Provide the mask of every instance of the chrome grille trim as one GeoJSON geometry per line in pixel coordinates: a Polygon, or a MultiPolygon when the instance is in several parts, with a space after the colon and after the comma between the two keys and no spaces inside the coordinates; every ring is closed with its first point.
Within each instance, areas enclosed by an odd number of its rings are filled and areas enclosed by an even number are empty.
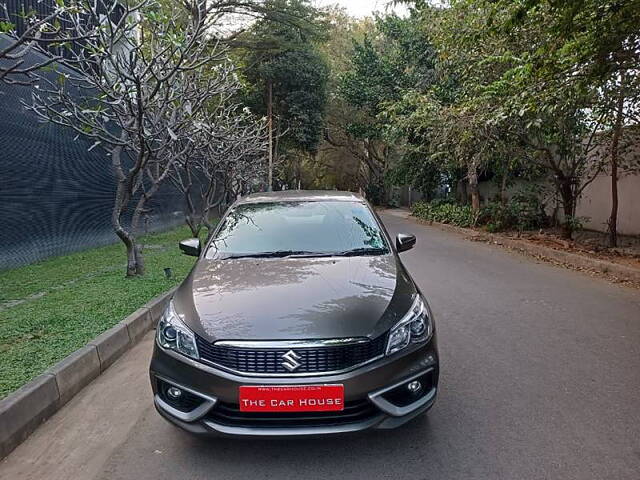
{"type": "Polygon", "coordinates": [[[310,377],[342,374],[362,367],[383,358],[387,335],[386,333],[370,341],[367,337],[301,341],[234,341],[226,340],[210,343],[196,335],[196,341],[200,355],[200,362],[236,375],[251,377],[310,377]],[[300,371],[287,372],[280,359],[289,349],[300,355],[300,371]]]}
{"type": "Polygon", "coordinates": [[[366,361],[345,369],[339,370],[311,372],[295,373],[258,373],[246,372],[233,369],[227,367],[201,358],[200,361],[203,363],[224,371],[240,376],[261,378],[276,377],[313,377],[329,375],[336,375],[346,373],[358,369],[383,358],[384,358],[384,355],[380,355],[369,359],[371,360],[366,361]]]}
{"type": "Polygon", "coordinates": [[[254,341],[248,341],[240,340],[236,341],[230,340],[220,340],[213,343],[215,346],[219,346],[243,348],[270,349],[283,349],[308,348],[317,348],[331,346],[337,346],[366,343],[370,341],[367,337],[355,337],[353,338],[323,339],[317,340],[276,340],[254,341]]]}

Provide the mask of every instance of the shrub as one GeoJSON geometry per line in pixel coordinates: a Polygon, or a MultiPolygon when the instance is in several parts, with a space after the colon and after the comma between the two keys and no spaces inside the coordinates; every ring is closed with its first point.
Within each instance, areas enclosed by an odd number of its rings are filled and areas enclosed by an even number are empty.
{"type": "Polygon", "coordinates": [[[438,200],[431,202],[417,202],[413,208],[413,215],[421,219],[454,225],[462,227],[471,227],[484,224],[489,232],[495,232],[516,229],[520,231],[537,229],[548,225],[548,220],[541,204],[536,196],[528,195],[515,195],[505,204],[493,202],[482,208],[479,213],[473,212],[470,206],[457,205],[447,200],[438,200]]]}
{"type": "Polygon", "coordinates": [[[479,224],[486,225],[488,231],[495,232],[509,230],[517,230],[521,231],[542,228],[548,224],[548,219],[539,200],[536,196],[528,195],[515,195],[505,204],[497,202],[491,203],[482,208],[479,218],[479,224]]]}
{"type": "Polygon", "coordinates": [[[565,223],[570,226],[572,232],[579,231],[584,229],[585,224],[589,222],[591,217],[585,216],[576,217],[570,216],[565,218],[565,223]]]}
{"type": "Polygon", "coordinates": [[[454,225],[462,227],[471,227],[475,225],[477,220],[477,214],[473,212],[470,206],[463,206],[445,202],[440,201],[431,203],[425,202],[419,202],[414,205],[412,214],[421,219],[454,225]]]}

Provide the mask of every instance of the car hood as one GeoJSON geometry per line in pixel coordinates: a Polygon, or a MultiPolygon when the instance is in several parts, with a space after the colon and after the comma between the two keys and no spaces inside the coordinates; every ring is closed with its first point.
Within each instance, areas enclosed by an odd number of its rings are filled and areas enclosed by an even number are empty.
{"type": "Polygon", "coordinates": [[[306,258],[237,259],[217,260],[201,259],[174,295],[175,307],[193,331],[210,342],[217,340],[290,340],[339,338],[368,336],[373,339],[386,331],[408,311],[416,291],[412,280],[393,254],[378,256],[306,258]]]}

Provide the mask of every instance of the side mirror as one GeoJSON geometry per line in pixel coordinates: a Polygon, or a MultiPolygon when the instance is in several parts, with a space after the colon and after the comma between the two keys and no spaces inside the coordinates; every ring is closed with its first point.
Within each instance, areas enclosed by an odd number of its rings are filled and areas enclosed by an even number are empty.
{"type": "Polygon", "coordinates": [[[201,251],[201,247],[199,239],[195,238],[190,238],[179,242],[179,247],[182,252],[187,255],[192,256],[199,257],[201,251]]]}
{"type": "Polygon", "coordinates": [[[407,234],[399,233],[396,238],[396,248],[398,253],[409,250],[413,248],[416,242],[416,237],[411,234],[407,234]]]}

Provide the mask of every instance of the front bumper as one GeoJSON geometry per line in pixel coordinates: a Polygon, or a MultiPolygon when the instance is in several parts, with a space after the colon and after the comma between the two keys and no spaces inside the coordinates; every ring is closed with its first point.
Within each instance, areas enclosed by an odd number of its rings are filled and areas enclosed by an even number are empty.
{"type": "Polygon", "coordinates": [[[150,370],[150,375],[156,409],[165,419],[194,434],[214,434],[248,436],[287,436],[332,434],[354,432],[369,429],[388,429],[398,427],[429,409],[436,399],[439,370],[435,335],[428,343],[405,354],[384,358],[346,373],[312,377],[244,377],[201,363],[155,345],[150,370]],[[344,384],[345,410],[341,412],[314,412],[291,414],[250,414],[239,412],[238,388],[243,385],[291,385],[344,384]],[[192,402],[175,408],[164,393],[167,386],[175,386],[187,393],[192,402]],[[420,379],[424,386],[423,391],[406,401],[398,401],[397,394],[409,381],[420,379]]]}

